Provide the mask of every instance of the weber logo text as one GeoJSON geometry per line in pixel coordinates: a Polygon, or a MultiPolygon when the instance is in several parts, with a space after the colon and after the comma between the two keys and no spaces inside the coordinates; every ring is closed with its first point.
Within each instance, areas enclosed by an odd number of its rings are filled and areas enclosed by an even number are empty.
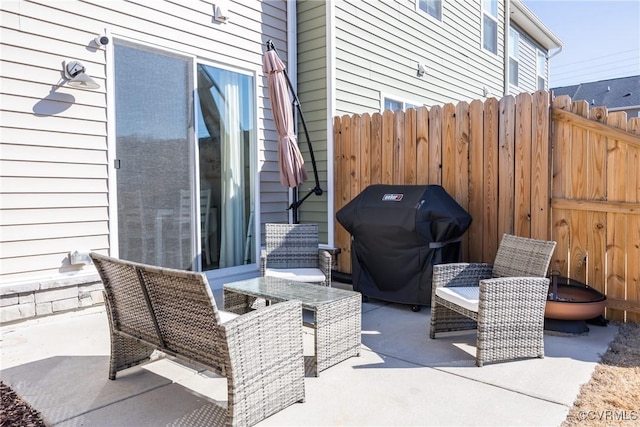
{"type": "Polygon", "coordinates": [[[382,198],[382,201],[395,201],[397,202],[402,200],[403,198],[403,194],[384,194],[382,198]]]}

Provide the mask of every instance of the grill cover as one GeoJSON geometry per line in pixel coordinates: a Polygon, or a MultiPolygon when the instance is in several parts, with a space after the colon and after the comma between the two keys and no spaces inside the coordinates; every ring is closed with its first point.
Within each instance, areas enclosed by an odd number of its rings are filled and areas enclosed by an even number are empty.
{"type": "Polygon", "coordinates": [[[416,305],[430,305],[432,268],[434,264],[459,261],[461,253],[461,238],[473,219],[440,185],[421,186],[399,185],[371,185],[336,213],[337,220],[351,235],[352,282],[354,289],[369,297],[392,302],[416,305]]]}

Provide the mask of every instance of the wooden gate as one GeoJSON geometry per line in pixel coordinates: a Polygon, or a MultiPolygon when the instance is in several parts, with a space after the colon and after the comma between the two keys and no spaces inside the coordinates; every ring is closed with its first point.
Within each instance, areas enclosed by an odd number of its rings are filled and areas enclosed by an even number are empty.
{"type": "Polygon", "coordinates": [[[606,294],[608,299],[606,316],[611,319],[625,320],[624,312],[627,320],[640,321],[640,136],[640,118],[633,118],[627,122],[626,114],[622,112],[608,113],[605,107],[590,108],[586,101],[571,102],[570,97],[562,96],[553,101],[552,117],[553,169],[552,188],[552,239],[558,241],[551,267],[564,275],[588,284],[606,294]]]}

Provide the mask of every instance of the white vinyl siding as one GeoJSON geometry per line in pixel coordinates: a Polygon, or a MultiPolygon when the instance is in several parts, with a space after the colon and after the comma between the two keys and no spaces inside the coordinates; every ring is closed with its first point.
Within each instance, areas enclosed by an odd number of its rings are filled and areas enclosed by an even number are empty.
{"type": "Polygon", "coordinates": [[[107,142],[108,131],[107,114],[109,49],[97,48],[92,39],[107,30],[115,37],[156,46],[243,69],[257,71],[258,161],[262,192],[260,211],[270,220],[286,221],[287,189],[280,185],[277,169],[277,141],[264,78],[261,71],[264,41],[272,39],[279,48],[286,46],[286,2],[256,1],[227,1],[230,18],[227,24],[212,23],[212,5],[208,2],[107,2],[99,0],[53,2],[46,0],[28,1],[3,1],[1,5],[0,38],[2,44],[0,109],[2,116],[0,135],[0,189],[2,200],[0,215],[0,284],[84,273],[80,268],[68,265],[67,254],[76,249],[108,253],[110,247],[107,142]],[[77,90],[64,85],[56,87],[60,82],[62,61],[77,60],[84,64],[89,75],[102,86],[97,90],[77,90]]]}
{"type": "MultiPolygon", "coordinates": [[[[400,1],[392,2],[351,0],[336,2],[336,115],[380,111],[381,92],[385,92],[401,99],[414,99],[422,104],[431,105],[480,98],[483,93],[482,88],[486,86],[495,94],[503,91],[503,61],[499,55],[489,55],[481,50],[481,24],[478,17],[482,15],[480,2],[443,1],[443,22],[439,25],[429,24],[422,13],[416,12],[414,4],[400,1]],[[421,77],[417,76],[418,63],[424,64],[427,73],[421,77]]],[[[501,40],[505,31],[500,30],[498,34],[501,40]]]]}

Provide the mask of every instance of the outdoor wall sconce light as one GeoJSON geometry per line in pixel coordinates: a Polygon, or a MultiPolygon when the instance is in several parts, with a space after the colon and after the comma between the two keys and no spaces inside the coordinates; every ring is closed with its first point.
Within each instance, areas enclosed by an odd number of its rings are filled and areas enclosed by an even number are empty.
{"type": "Polygon", "coordinates": [[[214,13],[214,20],[218,22],[225,23],[229,20],[229,15],[226,6],[223,1],[222,3],[215,4],[213,5],[214,13]]]}
{"type": "Polygon", "coordinates": [[[424,76],[426,72],[426,68],[424,64],[418,63],[417,70],[417,75],[418,77],[422,77],[424,76]]]}
{"type": "Polygon", "coordinates": [[[86,69],[79,61],[71,61],[63,63],[63,72],[69,86],[82,89],[97,89],[101,86],[93,80],[90,76],[85,73],[86,69]]]}

